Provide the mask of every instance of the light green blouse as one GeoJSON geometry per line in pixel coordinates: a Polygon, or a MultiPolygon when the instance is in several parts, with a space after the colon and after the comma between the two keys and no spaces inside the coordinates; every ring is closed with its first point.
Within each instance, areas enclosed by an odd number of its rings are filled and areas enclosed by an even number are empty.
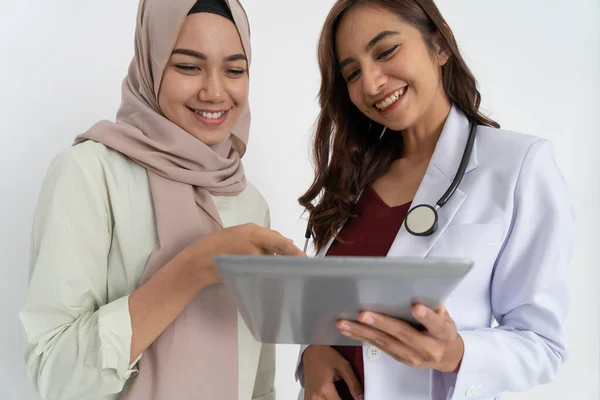
{"type": "MultiPolygon", "coordinates": [[[[64,151],[53,160],[43,183],[34,220],[31,256],[29,292],[19,314],[22,330],[22,340],[28,374],[43,399],[92,399],[117,400],[127,380],[137,373],[136,363],[129,362],[132,331],[127,297],[137,288],[149,256],[157,243],[157,234],[148,177],[145,169],[123,155],[95,142],[88,141],[64,151]]],[[[274,400],[275,346],[259,344],[255,340],[239,317],[239,399],[274,400]]],[[[213,197],[224,226],[232,226],[252,222],[258,225],[269,226],[269,210],[265,200],[257,189],[249,183],[247,189],[236,197],[213,197]]],[[[219,352],[215,350],[214,357],[219,357],[219,352]]]]}

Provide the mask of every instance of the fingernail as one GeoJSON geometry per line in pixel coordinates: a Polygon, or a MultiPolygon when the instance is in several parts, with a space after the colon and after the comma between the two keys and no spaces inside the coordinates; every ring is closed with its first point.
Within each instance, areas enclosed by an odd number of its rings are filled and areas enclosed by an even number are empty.
{"type": "Polygon", "coordinates": [[[338,328],[341,330],[346,331],[351,331],[351,325],[346,322],[342,322],[338,324],[338,328]]]}
{"type": "Polygon", "coordinates": [[[361,322],[368,325],[373,325],[375,322],[374,317],[370,314],[366,313],[368,314],[363,314],[360,319],[361,322]]]}
{"type": "Polygon", "coordinates": [[[362,394],[358,396],[358,400],[364,400],[364,394],[363,396],[362,394]]]}
{"type": "Polygon", "coordinates": [[[350,331],[341,330],[340,333],[343,335],[347,337],[351,337],[351,335],[352,335],[350,331]]]}
{"type": "Polygon", "coordinates": [[[421,318],[425,318],[427,315],[427,308],[423,306],[418,306],[415,312],[416,316],[421,318]]]}

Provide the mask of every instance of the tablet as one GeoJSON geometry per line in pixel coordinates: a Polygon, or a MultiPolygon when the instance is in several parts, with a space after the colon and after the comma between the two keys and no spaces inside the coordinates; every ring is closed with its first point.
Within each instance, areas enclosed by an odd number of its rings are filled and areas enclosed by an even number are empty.
{"type": "Polygon", "coordinates": [[[314,258],[277,256],[216,256],[214,261],[225,285],[236,301],[240,314],[255,339],[263,343],[286,344],[355,345],[359,343],[340,334],[336,326],[337,319],[356,320],[361,310],[372,311],[404,320],[417,328],[423,329],[411,315],[411,306],[418,302],[436,310],[471,269],[473,262],[467,259],[422,259],[367,257],[318,257],[314,258]]]}

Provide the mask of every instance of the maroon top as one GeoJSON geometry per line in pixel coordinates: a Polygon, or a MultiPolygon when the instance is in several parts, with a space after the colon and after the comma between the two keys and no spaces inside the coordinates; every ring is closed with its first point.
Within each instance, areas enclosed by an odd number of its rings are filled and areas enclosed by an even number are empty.
{"type": "MultiPolygon", "coordinates": [[[[386,256],[402,224],[410,206],[411,202],[395,207],[389,207],[378,195],[372,187],[368,185],[357,203],[359,216],[344,225],[338,236],[344,243],[342,243],[336,239],[328,251],[326,256],[363,256],[382,257],[386,256]]],[[[364,387],[364,377],[362,347],[358,346],[332,346],[350,362],[359,381],[364,387]]]]}

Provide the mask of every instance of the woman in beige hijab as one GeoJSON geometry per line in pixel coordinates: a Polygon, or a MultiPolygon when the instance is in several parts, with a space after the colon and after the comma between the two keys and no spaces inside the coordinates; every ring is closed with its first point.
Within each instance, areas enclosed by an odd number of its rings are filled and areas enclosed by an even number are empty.
{"type": "Polygon", "coordinates": [[[237,0],[140,0],[135,40],[135,55],[123,85],[122,103],[115,122],[101,121],[76,139],[75,145],[54,159],[43,184],[34,223],[29,292],[19,315],[28,374],[43,399],[125,399],[129,400],[174,399],[275,399],[273,384],[275,363],[273,346],[262,345],[254,340],[239,317],[234,302],[220,282],[211,258],[218,254],[264,254],[303,255],[291,242],[269,228],[269,208],[260,193],[246,180],[240,159],[246,150],[250,118],[248,96],[250,51],[249,28],[245,13],[237,0]]]}

